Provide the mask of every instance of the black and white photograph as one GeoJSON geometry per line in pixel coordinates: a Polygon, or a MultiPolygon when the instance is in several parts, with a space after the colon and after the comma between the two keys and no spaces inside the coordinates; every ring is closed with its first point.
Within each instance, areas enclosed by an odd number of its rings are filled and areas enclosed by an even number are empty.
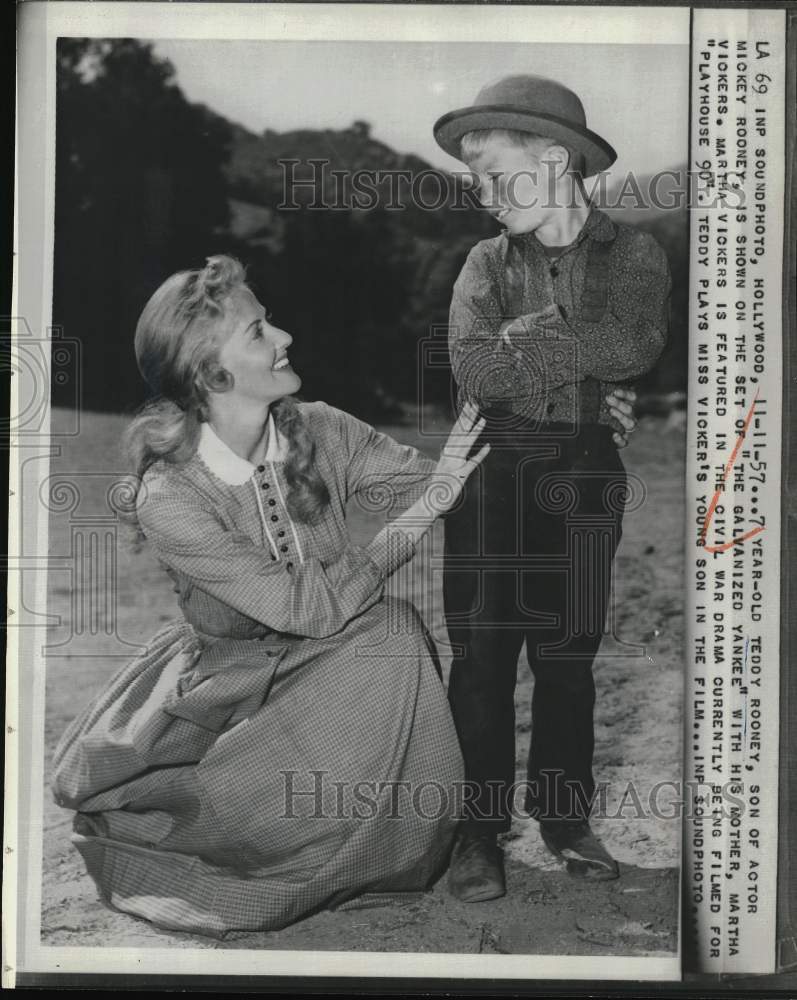
{"type": "Polygon", "coordinates": [[[36,665],[18,684],[34,715],[18,764],[27,776],[27,845],[15,863],[25,879],[16,914],[28,962],[48,971],[241,973],[294,974],[677,980],[681,970],[686,645],[687,449],[690,373],[690,17],[688,7],[72,4],[46,27],[41,153],[49,164],[42,202],[41,328],[19,311],[19,504],[36,531],[19,589],[29,626],[17,639],[36,665]]]}

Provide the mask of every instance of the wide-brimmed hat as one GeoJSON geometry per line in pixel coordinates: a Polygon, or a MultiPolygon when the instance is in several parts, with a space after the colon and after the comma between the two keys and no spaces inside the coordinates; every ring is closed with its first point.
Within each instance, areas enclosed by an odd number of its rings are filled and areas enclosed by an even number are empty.
{"type": "Polygon", "coordinates": [[[440,117],[434,126],[435,141],[450,154],[461,160],[460,141],[463,135],[474,130],[499,128],[529,132],[549,137],[584,157],[584,176],[590,176],[607,168],[614,162],[617,154],[610,144],[586,126],[586,118],[582,102],[575,93],[556,81],[533,75],[513,75],[481,88],[472,106],[452,111],[440,117]]]}

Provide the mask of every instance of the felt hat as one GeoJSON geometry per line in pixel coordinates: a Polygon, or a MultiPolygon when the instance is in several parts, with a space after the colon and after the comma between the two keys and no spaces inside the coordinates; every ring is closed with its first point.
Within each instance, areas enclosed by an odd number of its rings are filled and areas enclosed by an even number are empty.
{"type": "Polygon", "coordinates": [[[618,155],[609,143],[586,126],[586,118],[582,102],[575,93],[556,81],[533,75],[513,75],[483,87],[479,92],[472,106],[449,112],[438,119],[434,126],[435,139],[444,151],[461,160],[460,141],[463,135],[474,130],[499,128],[535,133],[552,139],[584,157],[584,176],[590,176],[608,168],[618,155]]]}

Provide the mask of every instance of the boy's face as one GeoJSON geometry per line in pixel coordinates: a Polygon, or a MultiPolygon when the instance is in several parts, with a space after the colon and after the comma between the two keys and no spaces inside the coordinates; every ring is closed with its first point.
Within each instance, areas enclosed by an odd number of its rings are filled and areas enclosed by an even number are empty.
{"type": "Polygon", "coordinates": [[[479,185],[478,196],[485,208],[512,234],[532,232],[549,219],[556,204],[556,172],[546,163],[545,144],[541,142],[539,151],[514,146],[501,139],[496,138],[485,146],[482,152],[467,162],[469,169],[477,176],[479,185]]]}

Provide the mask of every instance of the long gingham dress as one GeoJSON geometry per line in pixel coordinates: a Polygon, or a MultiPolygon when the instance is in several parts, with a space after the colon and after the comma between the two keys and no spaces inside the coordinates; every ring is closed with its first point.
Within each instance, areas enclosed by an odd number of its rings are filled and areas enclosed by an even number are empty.
{"type": "Polygon", "coordinates": [[[406,537],[379,537],[365,547],[352,546],[345,524],[345,504],[354,494],[373,506],[392,492],[401,510],[414,498],[435,463],[350,416],[322,403],[298,404],[316,442],[316,462],[332,497],[321,524],[293,522],[285,505],[284,442],[270,420],[269,450],[258,468],[234,454],[205,424],[195,457],[182,467],[155,465],[146,473],[138,502],[139,523],[177,585],[183,617],[159,631],[142,654],[120,672],[69,727],[56,750],[53,790],[59,804],[76,811],[73,839],[106,904],[169,928],[220,936],[229,931],[275,929],[365,893],[418,891],[428,887],[444,864],[455,826],[456,791],[463,776],[461,755],[428,635],[412,604],[383,596],[385,579],[414,552],[406,537]]]}

